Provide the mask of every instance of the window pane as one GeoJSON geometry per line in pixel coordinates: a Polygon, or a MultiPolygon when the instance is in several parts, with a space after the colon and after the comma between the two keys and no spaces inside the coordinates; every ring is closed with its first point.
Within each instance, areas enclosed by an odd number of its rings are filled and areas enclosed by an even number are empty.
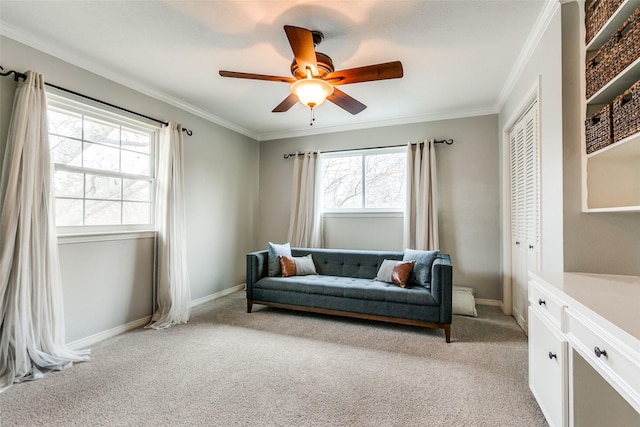
{"type": "Polygon", "coordinates": [[[82,141],[50,135],[49,139],[51,154],[51,158],[53,163],[75,166],[81,166],[82,162],[82,141]]]}
{"type": "Polygon", "coordinates": [[[150,156],[146,154],[139,153],[130,151],[122,150],[122,172],[132,174],[150,176],[150,156]]]}
{"type": "Polygon", "coordinates": [[[120,170],[119,160],[120,154],[120,150],[117,148],[85,142],[84,145],[84,162],[83,166],[89,168],[111,171],[116,172],[120,170]]]}
{"type": "Polygon", "coordinates": [[[145,153],[150,153],[151,135],[147,132],[140,132],[132,129],[122,128],[122,148],[125,149],[145,153]]]}
{"type": "Polygon", "coordinates": [[[362,208],[362,156],[354,156],[352,157],[346,157],[330,158],[323,160],[322,164],[323,170],[323,191],[324,207],[328,209],[355,208],[362,208]]]}
{"type": "Polygon", "coordinates": [[[83,201],[76,199],[66,199],[56,198],[55,202],[56,212],[56,226],[72,226],[83,225],[82,219],[83,215],[83,201]]]}
{"type": "Polygon", "coordinates": [[[90,118],[85,118],[84,123],[84,139],[88,141],[111,145],[120,146],[120,126],[90,118]]]}
{"type": "Polygon", "coordinates": [[[48,132],[52,134],[80,139],[82,136],[82,119],[81,115],[68,112],[62,112],[51,109],[48,112],[48,132]]]}
{"type": "Polygon", "coordinates": [[[121,224],[121,202],[90,200],[85,200],[85,225],[114,225],[121,224]]]}
{"type": "Polygon", "coordinates": [[[391,153],[387,154],[365,156],[365,208],[382,208],[387,209],[394,208],[403,209],[405,204],[405,182],[406,154],[402,153],[391,153]]]}
{"type": "Polygon", "coordinates": [[[121,200],[122,178],[87,174],[85,181],[85,197],[92,199],[121,200]]]}
{"type": "Polygon", "coordinates": [[[54,175],[52,185],[56,200],[57,226],[107,226],[128,224],[141,225],[151,225],[153,221],[154,162],[156,137],[156,128],[116,114],[65,100],[54,94],[49,100],[48,115],[48,126],[51,158],[54,164],[54,175]]]}
{"type": "Polygon", "coordinates": [[[123,224],[146,224],[150,223],[151,207],[150,203],[130,202],[123,202],[123,224]]]}
{"type": "Polygon", "coordinates": [[[62,171],[55,171],[54,176],[54,191],[56,197],[60,197],[83,198],[83,173],[74,173],[62,171]]]}
{"type": "Polygon", "coordinates": [[[136,201],[143,201],[148,202],[152,199],[150,198],[151,192],[151,183],[148,181],[139,180],[123,179],[123,200],[136,201]]]}

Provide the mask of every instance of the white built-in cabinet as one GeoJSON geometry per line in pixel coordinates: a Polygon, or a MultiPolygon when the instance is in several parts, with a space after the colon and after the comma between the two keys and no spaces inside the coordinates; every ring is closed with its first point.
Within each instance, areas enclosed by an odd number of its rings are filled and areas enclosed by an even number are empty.
{"type": "Polygon", "coordinates": [[[562,301],[555,298],[541,285],[539,280],[532,279],[529,285],[529,319],[528,323],[529,369],[529,385],[550,426],[566,426],[568,422],[568,346],[566,337],[563,330],[563,311],[565,307],[562,301]]]}
{"type": "Polygon", "coordinates": [[[637,303],[640,299],[640,277],[575,273],[557,273],[531,272],[529,288],[529,385],[550,426],[593,427],[619,427],[640,426],[640,323],[638,319],[637,303]]]}
{"type": "Polygon", "coordinates": [[[516,320],[523,330],[527,331],[527,291],[528,284],[527,272],[538,268],[540,231],[539,198],[539,173],[540,169],[539,158],[538,102],[534,101],[509,132],[510,179],[511,195],[511,267],[513,307],[513,314],[516,320]]]}
{"type": "MultiPolygon", "coordinates": [[[[640,212],[640,132],[592,153],[586,154],[586,141],[584,137],[582,146],[583,164],[583,212],[640,212]]],[[[584,101],[585,119],[600,110],[604,105],[609,104],[619,95],[640,79],[640,58],[639,58],[592,96],[584,101]]],[[[585,59],[592,57],[595,53],[627,19],[640,4],[640,0],[625,0],[594,38],[584,47],[585,59]]],[[[581,18],[584,23],[584,9],[582,9],[581,18]]]]}

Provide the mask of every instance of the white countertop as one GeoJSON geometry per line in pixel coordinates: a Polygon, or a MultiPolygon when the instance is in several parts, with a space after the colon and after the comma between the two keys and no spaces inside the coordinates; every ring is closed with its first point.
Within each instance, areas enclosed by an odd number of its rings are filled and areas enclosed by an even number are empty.
{"type": "Polygon", "coordinates": [[[569,272],[565,273],[531,272],[530,274],[544,281],[570,298],[576,303],[587,308],[633,337],[640,343],[640,276],[606,275],[600,274],[578,273],[569,272]]]}

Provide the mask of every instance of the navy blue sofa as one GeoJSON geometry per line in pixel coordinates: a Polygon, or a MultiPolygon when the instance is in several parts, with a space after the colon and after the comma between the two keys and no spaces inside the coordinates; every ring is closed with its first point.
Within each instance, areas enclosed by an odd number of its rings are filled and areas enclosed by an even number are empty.
{"type": "Polygon", "coordinates": [[[450,342],[452,314],[452,265],[449,255],[440,253],[431,266],[430,286],[415,285],[411,287],[403,288],[393,284],[373,280],[384,259],[403,260],[403,252],[362,251],[306,248],[291,248],[293,257],[312,255],[318,275],[279,277],[268,277],[268,250],[249,253],[246,257],[246,284],[247,312],[251,313],[253,304],[258,304],[290,309],[368,319],[397,323],[444,329],[446,342],[450,342]]]}

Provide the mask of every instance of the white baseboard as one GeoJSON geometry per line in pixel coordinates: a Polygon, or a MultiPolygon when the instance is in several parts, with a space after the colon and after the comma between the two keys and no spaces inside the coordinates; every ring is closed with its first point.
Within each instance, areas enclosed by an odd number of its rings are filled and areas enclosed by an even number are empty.
{"type": "Polygon", "coordinates": [[[147,316],[145,317],[111,329],[75,341],[67,345],[70,349],[75,350],[83,349],[106,339],[119,335],[128,331],[142,327],[148,324],[151,320],[151,316],[147,316]]]}
{"type": "Polygon", "coordinates": [[[192,308],[199,305],[206,303],[225,296],[238,291],[244,290],[247,284],[243,283],[232,287],[200,298],[192,301],[191,306],[192,308]]]}
{"type": "Polygon", "coordinates": [[[477,305],[483,305],[490,306],[501,307],[503,306],[502,301],[498,300],[488,299],[480,299],[476,298],[475,301],[477,305]]]}
{"type": "MultiPolygon", "coordinates": [[[[151,316],[147,316],[145,317],[111,329],[75,341],[67,344],[68,348],[75,350],[84,349],[104,340],[147,325],[151,320],[151,316]]],[[[225,296],[238,291],[244,290],[247,285],[243,283],[215,293],[192,301],[191,308],[225,296]]]]}

